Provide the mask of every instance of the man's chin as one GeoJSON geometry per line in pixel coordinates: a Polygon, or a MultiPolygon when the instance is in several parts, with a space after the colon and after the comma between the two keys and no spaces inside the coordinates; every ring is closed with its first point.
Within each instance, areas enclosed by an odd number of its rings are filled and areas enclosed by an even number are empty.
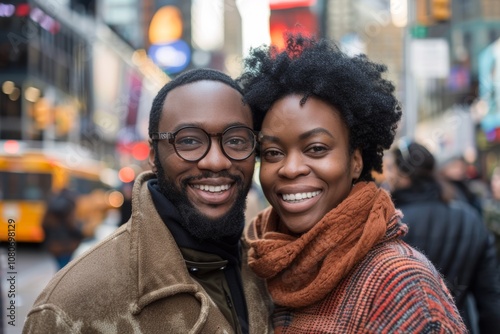
{"type": "Polygon", "coordinates": [[[216,221],[221,219],[227,216],[230,212],[232,208],[230,207],[220,207],[194,206],[193,208],[197,211],[199,215],[204,217],[209,220],[216,221]]]}

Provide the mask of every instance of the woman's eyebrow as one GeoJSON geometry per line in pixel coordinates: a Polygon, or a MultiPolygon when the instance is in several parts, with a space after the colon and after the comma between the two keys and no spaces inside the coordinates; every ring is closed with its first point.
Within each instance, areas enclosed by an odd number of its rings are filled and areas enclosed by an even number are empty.
{"type": "MultiPolygon", "coordinates": [[[[302,140],[306,139],[312,136],[319,134],[324,134],[332,138],[334,138],[334,137],[331,132],[323,128],[315,128],[299,135],[299,139],[302,140]]],[[[261,134],[259,140],[261,141],[265,141],[277,143],[281,141],[278,136],[266,135],[261,132],[261,134]]]]}
{"type": "Polygon", "coordinates": [[[303,140],[315,135],[320,134],[324,134],[332,138],[334,138],[333,134],[327,130],[323,128],[315,128],[299,135],[299,139],[303,140]]]}

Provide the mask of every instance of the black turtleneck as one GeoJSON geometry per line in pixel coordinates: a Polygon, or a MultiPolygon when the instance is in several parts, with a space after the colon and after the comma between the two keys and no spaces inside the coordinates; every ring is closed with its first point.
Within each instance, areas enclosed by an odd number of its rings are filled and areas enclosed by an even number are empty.
{"type": "MultiPolygon", "coordinates": [[[[241,328],[242,333],[248,333],[248,317],[246,304],[241,277],[241,261],[240,236],[236,236],[223,239],[217,242],[213,241],[200,240],[194,237],[185,230],[179,222],[182,219],[178,211],[175,207],[160,191],[156,179],[148,181],[148,188],[150,191],[155,207],[163,221],[169,230],[187,261],[193,260],[185,257],[188,255],[182,249],[189,249],[209,254],[213,254],[228,262],[224,269],[224,274],[231,293],[232,305],[235,308],[241,328]]],[[[199,280],[197,276],[190,271],[191,276],[204,286],[204,282],[199,280]]]]}

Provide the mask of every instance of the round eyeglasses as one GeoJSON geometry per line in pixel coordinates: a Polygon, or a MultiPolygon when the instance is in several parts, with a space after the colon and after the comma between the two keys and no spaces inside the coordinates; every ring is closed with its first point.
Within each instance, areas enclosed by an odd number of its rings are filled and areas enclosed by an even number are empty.
{"type": "Polygon", "coordinates": [[[257,132],[245,126],[233,126],[228,128],[221,133],[208,133],[204,130],[200,128],[191,126],[182,128],[174,132],[167,132],[151,133],[149,137],[153,140],[166,140],[173,145],[176,153],[180,158],[190,162],[196,162],[204,158],[209,152],[211,145],[211,137],[219,137],[219,144],[224,155],[230,159],[238,161],[247,159],[254,152],[257,142],[257,132]]]}

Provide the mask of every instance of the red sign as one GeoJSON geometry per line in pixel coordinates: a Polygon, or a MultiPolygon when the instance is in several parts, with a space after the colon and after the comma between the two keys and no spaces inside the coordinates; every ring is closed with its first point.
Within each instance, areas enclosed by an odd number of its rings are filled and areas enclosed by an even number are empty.
{"type": "Polygon", "coordinates": [[[275,10],[291,8],[302,7],[307,7],[315,5],[316,1],[317,0],[269,0],[270,8],[271,10],[275,10]]]}
{"type": "Polygon", "coordinates": [[[317,16],[308,8],[292,8],[294,9],[276,10],[271,11],[270,24],[271,45],[272,44],[282,50],[285,46],[285,36],[287,32],[296,33],[300,33],[307,36],[316,35],[318,34],[318,23],[317,16]]]}

